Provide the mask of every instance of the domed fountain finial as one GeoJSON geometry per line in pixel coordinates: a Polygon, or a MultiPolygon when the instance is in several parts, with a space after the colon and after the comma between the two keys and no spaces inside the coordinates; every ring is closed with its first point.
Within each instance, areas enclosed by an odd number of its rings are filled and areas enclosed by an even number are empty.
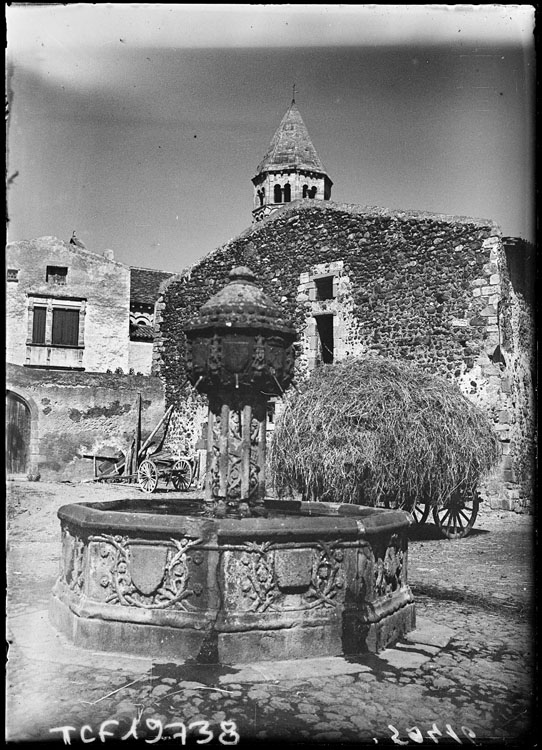
{"type": "Polygon", "coordinates": [[[232,269],[229,274],[229,278],[230,282],[240,280],[247,281],[253,283],[256,281],[256,276],[252,270],[246,266],[239,266],[232,269]]]}

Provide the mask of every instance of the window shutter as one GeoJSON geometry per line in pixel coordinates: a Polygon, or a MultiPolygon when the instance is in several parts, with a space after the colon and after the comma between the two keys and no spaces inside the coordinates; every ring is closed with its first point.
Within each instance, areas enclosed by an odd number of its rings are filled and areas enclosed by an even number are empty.
{"type": "Polygon", "coordinates": [[[33,310],[32,344],[41,344],[45,343],[46,310],[46,307],[34,307],[33,310]]]}
{"type": "Polygon", "coordinates": [[[52,345],[78,346],[79,324],[79,310],[59,309],[53,309],[52,332],[52,345]]]}

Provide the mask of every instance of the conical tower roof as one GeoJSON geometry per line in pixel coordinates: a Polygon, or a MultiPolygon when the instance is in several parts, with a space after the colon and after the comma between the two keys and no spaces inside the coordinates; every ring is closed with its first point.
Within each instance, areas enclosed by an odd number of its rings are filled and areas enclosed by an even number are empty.
{"type": "Polygon", "coordinates": [[[326,171],[311,140],[296,103],[293,99],[272,139],[269,147],[263,159],[257,167],[256,176],[263,172],[287,168],[299,169],[326,174],[326,171]]]}

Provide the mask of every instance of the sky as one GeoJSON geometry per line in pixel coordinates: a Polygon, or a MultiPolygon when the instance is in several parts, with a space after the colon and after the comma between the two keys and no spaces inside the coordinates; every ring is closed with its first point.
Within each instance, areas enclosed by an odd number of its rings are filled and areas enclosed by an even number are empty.
{"type": "Polygon", "coordinates": [[[74,231],[92,253],[112,249],[115,259],[128,265],[179,272],[251,226],[253,201],[252,177],[296,91],[295,100],[316,149],[333,183],[331,201],[494,219],[506,235],[534,240],[534,5],[339,5],[41,4],[14,3],[7,7],[8,175],[8,242],[51,235],[68,241],[74,231]]]}

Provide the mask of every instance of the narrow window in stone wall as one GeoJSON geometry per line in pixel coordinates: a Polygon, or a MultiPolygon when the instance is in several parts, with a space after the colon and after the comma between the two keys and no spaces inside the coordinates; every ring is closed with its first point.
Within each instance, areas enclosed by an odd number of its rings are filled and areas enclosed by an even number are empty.
{"type": "Polygon", "coordinates": [[[308,196],[310,199],[314,199],[316,196],[317,188],[316,186],[312,186],[309,191],[308,196]]]}
{"type": "Polygon", "coordinates": [[[307,184],[304,184],[302,188],[302,198],[304,199],[308,197],[308,191],[309,189],[307,184]]]}
{"type": "Polygon", "coordinates": [[[52,345],[67,346],[77,346],[79,335],[79,310],[64,309],[59,308],[53,309],[52,326],[52,345]]]}
{"type": "Polygon", "coordinates": [[[32,344],[45,344],[46,316],[46,307],[35,306],[33,309],[32,334],[32,344]]]}
{"type": "Polygon", "coordinates": [[[291,187],[289,183],[286,183],[284,187],[284,202],[290,202],[291,200],[291,187]]]}
{"type": "Polygon", "coordinates": [[[325,364],[331,364],[334,360],[334,348],[333,315],[331,314],[315,316],[320,343],[320,347],[321,361],[325,364]]]}
{"type": "Polygon", "coordinates": [[[325,276],[327,277],[315,278],[314,280],[316,288],[316,300],[329,300],[334,298],[333,290],[333,286],[334,276],[325,276]]]}
{"type": "Polygon", "coordinates": [[[505,366],[506,366],[506,360],[503,353],[500,345],[498,344],[493,353],[489,355],[490,360],[495,364],[499,364],[505,366]]]}
{"type": "Polygon", "coordinates": [[[277,203],[281,203],[282,201],[282,191],[280,185],[275,185],[274,188],[274,202],[277,203]]]}

